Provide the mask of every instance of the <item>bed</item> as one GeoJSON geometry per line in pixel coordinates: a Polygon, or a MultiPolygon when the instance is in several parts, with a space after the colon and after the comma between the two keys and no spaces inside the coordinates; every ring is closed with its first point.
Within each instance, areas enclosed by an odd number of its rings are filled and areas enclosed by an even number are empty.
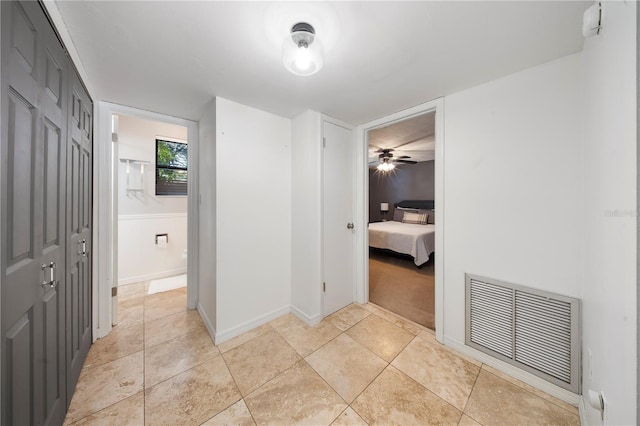
{"type": "MultiPolygon", "coordinates": [[[[398,221],[398,215],[394,215],[396,220],[370,223],[368,231],[369,237],[369,246],[375,248],[392,250],[392,251],[412,256],[416,265],[421,266],[429,260],[430,256],[435,250],[435,226],[433,219],[427,224],[421,224],[405,223],[398,221]]],[[[430,214],[433,214],[433,200],[405,200],[395,205],[397,210],[404,210],[413,211],[417,210],[426,211],[430,214]]]]}

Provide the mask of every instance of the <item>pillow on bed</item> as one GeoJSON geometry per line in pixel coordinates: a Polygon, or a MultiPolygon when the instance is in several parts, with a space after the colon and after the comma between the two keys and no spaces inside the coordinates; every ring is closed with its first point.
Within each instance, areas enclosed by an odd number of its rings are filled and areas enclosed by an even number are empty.
{"type": "MultiPolygon", "coordinates": [[[[395,208],[393,214],[393,221],[402,222],[404,217],[404,213],[406,210],[398,208],[395,208]]],[[[417,212],[416,210],[412,210],[413,212],[417,212]]]]}
{"type": "Polygon", "coordinates": [[[416,224],[427,225],[428,214],[424,212],[418,212],[404,211],[404,214],[402,222],[405,223],[416,224]]]}
{"type": "Polygon", "coordinates": [[[429,213],[428,217],[427,222],[429,224],[435,224],[435,210],[433,210],[429,213]]]}

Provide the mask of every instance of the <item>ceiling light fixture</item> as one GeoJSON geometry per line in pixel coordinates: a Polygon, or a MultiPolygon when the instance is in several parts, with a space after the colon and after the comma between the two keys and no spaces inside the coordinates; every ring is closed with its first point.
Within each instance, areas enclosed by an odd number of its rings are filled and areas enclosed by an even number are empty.
{"type": "Polygon", "coordinates": [[[284,67],[295,75],[306,76],[314,74],[322,68],[323,64],[323,45],[316,35],[313,26],[307,23],[300,22],[294,25],[291,29],[290,34],[286,38],[283,45],[283,49],[282,58],[284,67]]]}
{"type": "Polygon", "coordinates": [[[377,170],[384,172],[389,172],[395,169],[395,165],[391,162],[390,162],[388,158],[383,158],[381,163],[377,166],[377,170]]]}

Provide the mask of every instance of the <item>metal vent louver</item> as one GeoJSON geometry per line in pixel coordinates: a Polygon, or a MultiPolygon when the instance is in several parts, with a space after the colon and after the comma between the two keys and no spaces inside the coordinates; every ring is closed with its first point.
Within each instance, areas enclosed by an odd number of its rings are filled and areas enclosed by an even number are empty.
{"type": "Polygon", "coordinates": [[[580,376],[579,337],[580,304],[578,299],[466,274],[466,344],[521,368],[564,388],[578,393],[580,376]]]}

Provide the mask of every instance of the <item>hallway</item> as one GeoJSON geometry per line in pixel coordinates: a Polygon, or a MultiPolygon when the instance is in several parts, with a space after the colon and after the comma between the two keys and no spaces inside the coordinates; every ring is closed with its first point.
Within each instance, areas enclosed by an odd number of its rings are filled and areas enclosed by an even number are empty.
{"type": "Polygon", "coordinates": [[[64,424],[167,425],[279,424],[345,425],[350,424],[555,424],[578,425],[579,419],[577,409],[483,364],[460,355],[436,342],[432,331],[400,318],[377,306],[352,304],[311,328],[289,314],[214,347],[197,311],[186,311],[186,288],[146,296],[146,284],[139,283],[120,287],[119,301],[120,323],[109,336],[96,342],[91,348],[64,424]]]}

